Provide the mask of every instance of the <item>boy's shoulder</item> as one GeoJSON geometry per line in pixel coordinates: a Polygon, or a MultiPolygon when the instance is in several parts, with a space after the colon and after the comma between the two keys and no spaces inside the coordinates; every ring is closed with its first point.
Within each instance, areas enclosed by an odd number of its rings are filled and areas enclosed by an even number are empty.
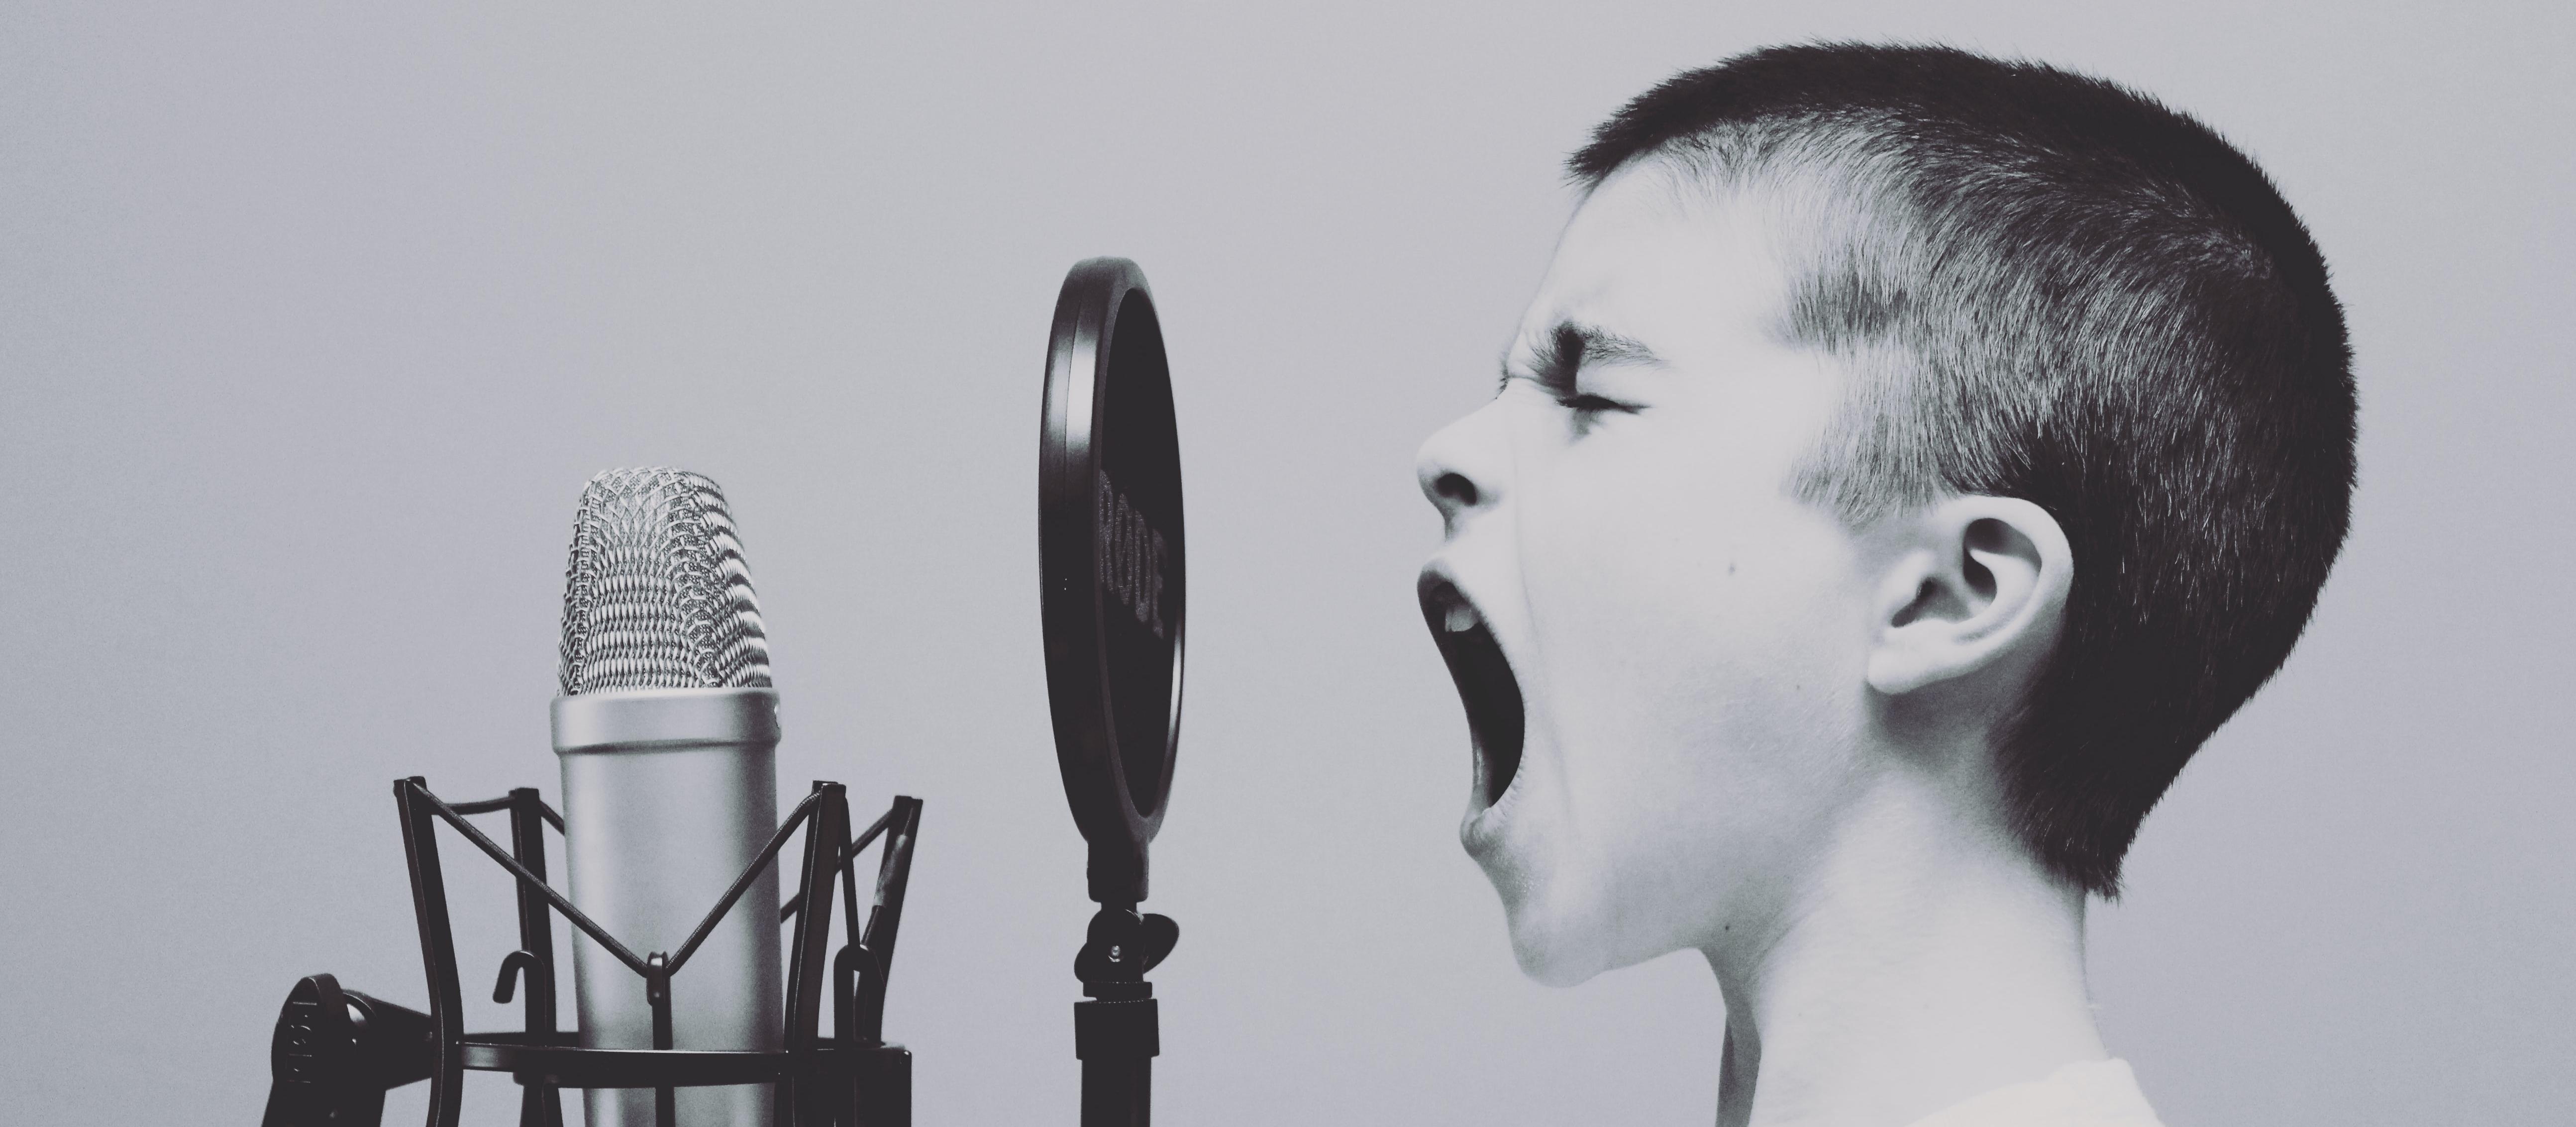
{"type": "Polygon", "coordinates": [[[2138,1088],[2132,1069],[2124,1060],[2113,1059],[2069,1064],[2041,1080],[1995,1089],[1916,1122],[1912,1127],[2162,1127],[2160,1122],[2138,1088]]]}

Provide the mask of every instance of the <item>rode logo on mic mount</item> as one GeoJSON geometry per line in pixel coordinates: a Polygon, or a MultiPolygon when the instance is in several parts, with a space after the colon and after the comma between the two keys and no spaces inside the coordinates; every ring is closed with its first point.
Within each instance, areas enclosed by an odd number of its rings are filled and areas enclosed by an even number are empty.
{"type": "Polygon", "coordinates": [[[1170,558],[1165,538],[1112,482],[1106,471],[1097,474],[1099,540],[1097,572],[1101,586],[1160,641],[1169,636],[1164,616],[1165,562],[1170,558]]]}

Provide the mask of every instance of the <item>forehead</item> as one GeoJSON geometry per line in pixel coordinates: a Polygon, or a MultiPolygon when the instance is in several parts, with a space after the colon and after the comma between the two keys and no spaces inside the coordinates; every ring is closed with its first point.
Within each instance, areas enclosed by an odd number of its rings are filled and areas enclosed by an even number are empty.
{"type": "Polygon", "coordinates": [[[1787,296],[1787,278],[1757,202],[1741,192],[1720,192],[1697,183],[1666,161],[1645,161],[1622,167],[1601,183],[1580,206],[1561,237],[1538,294],[1519,327],[1520,346],[1542,345],[1560,322],[1588,324],[1641,341],[1669,360],[1682,361],[1701,350],[1730,348],[1771,336],[1787,296]]]}

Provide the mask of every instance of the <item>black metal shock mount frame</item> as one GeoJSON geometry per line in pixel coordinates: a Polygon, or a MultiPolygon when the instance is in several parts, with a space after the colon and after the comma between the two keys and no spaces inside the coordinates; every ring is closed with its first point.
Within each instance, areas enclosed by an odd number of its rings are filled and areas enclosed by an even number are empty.
{"type": "MultiPolygon", "coordinates": [[[[678,950],[638,955],[547,884],[543,826],[564,824],[533,788],[514,789],[504,798],[450,805],[416,776],[394,782],[430,998],[419,1045],[376,1046],[377,1059],[348,1063],[349,1052],[295,1023],[299,1003],[344,994],[326,974],[302,981],[281,1017],[267,1127],[325,1123],[368,1127],[380,1121],[382,1090],[425,1075],[431,1082],[427,1127],[457,1127],[465,1070],[509,1072],[523,1089],[519,1127],[561,1127],[560,1088],[654,1088],[658,1127],[675,1127],[674,1088],[776,1082],[776,1127],[910,1127],[911,1054],[881,1037],[887,983],[922,806],[920,799],[898,795],[884,816],[854,838],[845,788],[820,780],[678,950]],[[781,1052],[683,1050],[672,1047],[672,979],[802,824],[804,831],[802,871],[780,921],[793,921],[781,1052]],[[503,959],[493,999],[506,1004],[524,978],[524,1030],[467,1034],[436,828],[442,821],[515,876],[520,947],[503,959]],[[653,1049],[583,1048],[573,1032],[559,1029],[551,914],[557,912],[642,979],[653,1018],[653,1049]],[[885,838],[869,918],[860,924],[854,861],[881,836],[885,838]],[[846,943],[828,962],[833,1035],[822,1036],[820,1024],[835,881],[840,885],[846,943]],[[511,815],[511,846],[507,851],[466,821],[467,816],[505,810],[511,815]]],[[[352,1008],[393,1018],[396,1008],[349,990],[352,1008]]],[[[348,1022],[334,1011],[319,1020],[348,1022]]]]}

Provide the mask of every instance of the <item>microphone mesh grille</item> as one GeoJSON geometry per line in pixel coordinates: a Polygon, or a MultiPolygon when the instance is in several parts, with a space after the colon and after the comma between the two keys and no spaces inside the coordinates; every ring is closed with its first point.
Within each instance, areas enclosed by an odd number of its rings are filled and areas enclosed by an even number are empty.
{"type": "Polygon", "coordinates": [[[705,476],[658,467],[609,470],[592,478],[582,496],[570,552],[561,635],[560,691],[565,695],[624,688],[768,687],[771,683],[765,634],[741,549],[721,489],[705,476]]]}

